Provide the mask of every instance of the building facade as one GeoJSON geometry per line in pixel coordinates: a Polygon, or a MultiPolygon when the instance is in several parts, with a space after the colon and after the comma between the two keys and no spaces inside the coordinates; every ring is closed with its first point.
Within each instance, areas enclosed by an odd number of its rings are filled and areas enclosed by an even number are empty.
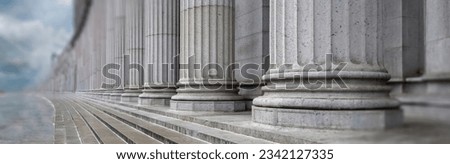
{"type": "Polygon", "coordinates": [[[404,119],[412,118],[437,121],[448,126],[450,115],[450,54],[450,0],[244,0],[84,0],[75,2],[75,35],[62,54],[57,57],[52,75],[43,85],[43,89],[55,92],[70,92],[104,99],[150,106],[170,106],[170,110],[232,112],[251,111],[253,122],[270,126],[329,129],[383,129],[401,126],[404,119]]]}

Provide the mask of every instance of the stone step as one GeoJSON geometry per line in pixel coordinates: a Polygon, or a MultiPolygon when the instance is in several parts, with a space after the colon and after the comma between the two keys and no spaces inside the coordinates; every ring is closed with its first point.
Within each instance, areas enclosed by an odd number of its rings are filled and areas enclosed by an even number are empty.
{"type": "MultiPolygon", "coordinates": [[[[146,112],[164,116],[198,124],[217,129],[219,129],[242,135],[261,139],[275,143],[283,143],[287,144],[291,143],[300,144],[316,144],[322,142],[318,142],[313,138],[301,137],[301,135],[296,134],[292,134],[289,132],[281,132],[279,128],[275,128],[257,124],[252,124],[251,119],[251,113],[241,114],[246,112],[231,113],[222,112],[194,112],[174,111],[167,107],[155,106],[143,106],[132,103],[126,103],[103,99],[85,95],[78,95],[77,97],[98,103],[118,107],[126,107],[146,112]],[[224,117],[217,119],[209,118],[207,117],[222,116],[224,117]],[[230,122],[225,121],[230,119],[230,122]]],[[[303,130],[309,134],[310,133],[310,129],[303,130]]],[[[288,131],[299,129],[292,128],[288,131]]]]}
{"type": "Polygon", "coordinates": [[[89,127],[87,123],[77,111],[76,108],[80,108],[81,107],[76,104],[74,104],[70,102],[67,102],[67,103],[69,107],[69,112],[71,115],[77,129],[79,136],[79,138],[83,144],[98,144],[99,142],[96,137],[94,133],[89,127]]]}
{"type": "Polygon", "coordinates": [[[55,109],[54,124],[55,128],[54,141],[55,144],[65,144],[66,142],[66,136],[64,122],[64,116],[61,112],[65,109],[64,108],[59,100],[52,99],[50,100],[54,105],[55,109]]]}
{"type": "Polygon", "coordinates": [[[88,111],[101,121],[117,134],[123,138],[123,139],[129,143],[134,144],[160,144],[161,142],[149,136],[126,124],[107,114],[99,110],[95,107],[89,104],[79,101],[72,101],[75,103],[82,106],[88,111]]]}
{"type": "Polygon", "coordinates": [[[112,109],[107,107],[96,104],[90,104],[97,108],[97,109],[102,111],[131,126],[155,138],[164,143],[169,144],[207,144],[208,142],[197,139],[189,136],[161,126],[132,116],[112,109]]]}
{"type": "Polygon", "coordinates": [[[144,120],[179,132],[180,133],[203,140],[210,143],[221,144],[234,144],[232,143],[241,144],[272,144],[273,142],[262,139],[256,138],[235,133],[232,132],[214,128],[191,122],[178,119],[154,113],[151,113],[133,108],[128,107],[124,106],[106,103],[99,101],[94,100],[91,98],[82,98],[90,104],[97,104],[100,106],[108,107],[115,110],[120,112],[125,113],[134,117],[143,119],[144,120]]]}
{"type": "Polygon", "coordinates": [[[87,124],[94,133],[97,139],[100,143],[109,144],[126,144],[127,142],[120,137],[99,120],[93,115],[86,110],[84,106],[79,105],[79,107],[74,109],[76,109],[76,110],[86,122],[87,124]]]}
{"type": "Polygon", "coordinates": [[[61,113],[64,119],[65,137],[66,138],[65,141],[66,144],[80,144],[81,142],[76,126],[72,117],[70,113],[69,112],[69,107],[67,103],[63,100],[61,100],[61,106],[60,108],[61,110],[62,108],[61,113]]]}

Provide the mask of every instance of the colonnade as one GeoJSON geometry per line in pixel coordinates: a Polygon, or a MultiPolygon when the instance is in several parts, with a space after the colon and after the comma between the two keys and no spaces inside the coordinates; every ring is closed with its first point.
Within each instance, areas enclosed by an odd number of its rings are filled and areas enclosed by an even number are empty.
{"type": "MultiPolygon", "coordinates": [[[[424,4],[425,8],[414,9],[403,0],[305,0],[261,0],[262,5],[255,9],[246,2],[230,0],[91,0],[89,13],[81,32],[73,45],[73,51],[76,56],[76,92],[91,95],[105,99],[148,106],[170,106],[172,110],[231,112],[252,110],[252,122],[276,126],[342,129],[382,129],[400,126],[403,120],[402,103],[406,104],[438,95],[448,98],[450,91],[448,85],[450,69],[446,61],[450,61],[450,51],[449,0],[417,0],[417,4],[424,4]],[[391,75],[405,83],[407,78],[419,78],[420,84],[426,85],[427,95],[397,100],[391,93],[391,75]],[[241,85],[243,80],[235,80],[244,64],[269,65],[268,71],[254,74],[251,85],[241,85]],[[404,77],[412,66],[399,68],[394,64],[407,65],[407,54],[418,60],[422,55],[425,61],[424,74],[404,77]],[[395,42],[399,38],[407,38],[405,28],[397,28],[396,18],[419,32],[411,34],[413,42],[395,42]],[[240,20],[259,9],[261,14],[251,17],[258,21],[255,29],[249,29],[248,23],[240,20]],[[415,17],[395,16],[396,10],[389,9],[401,5],[415,17]],[[402,58],[396,57],[395,48],[413,46],[415,54],[404,50],[402,58]],[[248,63],[242,61],[255,58],[263,62],[267,53],[270,57],[267,63],[248,63]],[[252,94],[245,87],[264,83],[262,90],[257,86],[252,94]],[[244,39],[260,33],[262,37],[243,43],[244,39]],[[398,38],[388,33],[402,33],[398,38]],[[244,49],[251,44],[258,49],[244,49]],[[240,53],[258,51],[257,55],[240,53]],[[241,12],[242,8],[249,8],[248,12],[241,12]],[[409,22],[405,19],[418,20],[409,22]]],[[[406,91],[399,94],[409,95],[406,91]]]]}

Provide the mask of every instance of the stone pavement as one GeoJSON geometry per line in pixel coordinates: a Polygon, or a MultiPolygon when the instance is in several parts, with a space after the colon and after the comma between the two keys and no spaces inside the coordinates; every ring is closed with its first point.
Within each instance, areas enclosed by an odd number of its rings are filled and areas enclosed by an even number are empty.
{"type": "Polygon", "coordinates": [[[208,112],[178,111],[162,106],[142,106],[131,103],[120,103],[110,100],[105,100],[86,95],[70,94],[55,96],[47,96],[55,105],[55,143],[62,144],[76,144],[80,143],[87,144],[101,143],[110,144],[123,144],[127,143],[148,144],[166,143],[171,144],[203,144],[207,143],[222,144],[249,144],[294,143],[302,144],[307,143],[450,143],[450,127],[436,123],[431,120],[417,120],[413,118],[405,118],[405,124],[401,127],[385,130],[370,131],[358,130],[334,130],[303,128],[274,127],[251,122],[251,112],[208,112]]]}
{"type": "Polygon", "coordinates": [[[162,143],[173,144],[196,144],[219,143],[253,143],[264,144],[273,142],[218,129],[194,123],[186,122],[178,119],[162,116],[159,117],[149,112],[140,112],[143,116],[134,115],[132,112],[138,112],[140,111],[130,109],[124,106],[123,109],[118,110],[113,106],[101,104],[89,99],[65,95],[67,96],[47,96],[55,106],[55,144],[96,144],[100,143],[107,144],[158,144],[162,143]],[[153,118],[155,121],[148,121],[153,118]]]}

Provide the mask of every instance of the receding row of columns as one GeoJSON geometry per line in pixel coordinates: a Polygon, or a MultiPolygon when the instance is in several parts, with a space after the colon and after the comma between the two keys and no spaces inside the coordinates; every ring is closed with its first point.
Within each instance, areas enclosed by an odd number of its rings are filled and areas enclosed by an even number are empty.
{"type": "Polygon", "coordinates": [[[145,80],[143,93],[139,97],[139,104],[144,105],[169,105],[171,97],[175,95],[179,76],[177,65],[180,45],[180,35],[179,16],[180,12],[179,8],[180,4],[180,0],[154,0],[152,1],[145,2],[145,8],[148,9],[144,11],[145,36],[144,64],[145,62],[144,69],[148,71],[144,75],[145,80]]]}
{"type": "MultiPolygon", "coordinates": [[[[238,83],[234,80],[235,14],[235,0],[109,0],[94,1],[83,33],[77,44],[78,52],[84,54],[78,58],[79,68],[78,91],[99,94],[106,99],[144,105],[168,105],[175,110],[232,112],[246,110],[246,103],[242,96],[238,95],[238,83]],[[119,76],[102,76],[102,67],[109,63],[119,64],[121,69],[114,69],[110,72],[119,76]],[[110,88],[100,85],[104,83],[112,84],[117,82],[121,84],[110,88]],[[135,64],[143,66],[143,70],[126,68],[135,64]]],[[[383,4],[385,0],[364,0],[348,1],[326,0],[270,0],[270,69],[261,80],[267,84],[263,88],[264,94],[254,99],[252,109],[252,118],[254,122],[278,126],[347,129],[382,129],[401,125],[403,116],[398,103],[389,96],[390,88],[386,83],[390,77],[384,66],[383,51],[383,4]]],[[[427,11],[427,52],[432,53],[430,60],[449,58],[443,53],[448,47],[448,28],[445,23],[433,22],[435,16],[448,21],[448,2],[436,0],[444,4],[444,10],[427,11]]],[[[440,68],[427,68],[428,72],[443,72],[440,68]]],[[[426,1],[427,6],[436,4],[439,2],[426,1]]]]}

